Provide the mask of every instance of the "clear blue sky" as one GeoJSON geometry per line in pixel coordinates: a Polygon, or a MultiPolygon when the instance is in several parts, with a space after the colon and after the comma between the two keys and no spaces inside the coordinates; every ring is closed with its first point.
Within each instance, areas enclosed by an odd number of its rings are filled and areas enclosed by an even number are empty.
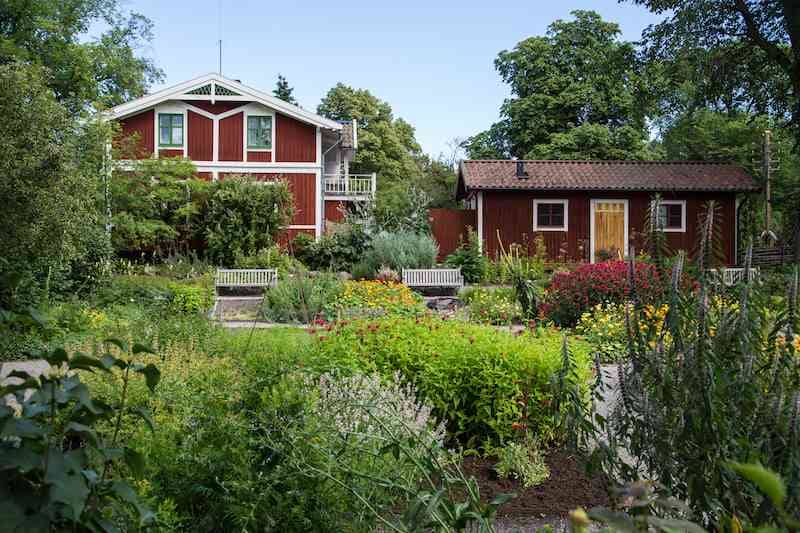
{"type": "MultiPolygon", "coordinates": [[[[435,155],[447,149],[448,140],[477,133],[494,122],[507,91],[494,69],[493,61],[499,51],[510,48],[526,37],[543,34],[552,20],[567,18],[573,9],[595,9],[606,19],[620,24],[625,39],[637,41],[643,28],[659,19],[641,7],[604,0],[453,1],[449,0],[363,1],[291,1],[222,0],[223,74],[263,90],[272,90],[278,73],[287,77],[301,106],[314,111],[322,96],[338,82],[365,89],[391,104],[395,114],[411,123],[424,150],[435,155]]],[[[217,69],[217,42],[219,31],[218,0],[128,0],[122,5],[153,19],[155,36],[152,47],[141,51],[153,58],[166,74],[166,84],[177,83],[217,69]]]]}

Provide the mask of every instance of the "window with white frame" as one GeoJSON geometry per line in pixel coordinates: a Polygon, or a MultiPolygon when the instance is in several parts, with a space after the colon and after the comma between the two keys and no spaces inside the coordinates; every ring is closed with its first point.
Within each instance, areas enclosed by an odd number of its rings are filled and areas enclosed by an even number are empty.
{"type": "Polygon", "coordinates": [[[250,149],[271,149],[272,139],[272,116],[261,116],[249,115],[247,118],[247,147],[250,149]]]}
{"type": "Polygon", "coordinates": [[[686,232],[686,201],[682,200],[663,200],[659,202],[658,219],[658,224],[659,228],[666,232],[686,232]]]}
{"type": "Polygon", "coordinates": [[[159,113],[159,147],[183,147],[183,115],[180,113],[159,113]]]}
{"type": "Polygon", "coordinates": [[[534,200],[533,208],[533,231],[568,231],[568,200],[542,200],[534,200]]]}

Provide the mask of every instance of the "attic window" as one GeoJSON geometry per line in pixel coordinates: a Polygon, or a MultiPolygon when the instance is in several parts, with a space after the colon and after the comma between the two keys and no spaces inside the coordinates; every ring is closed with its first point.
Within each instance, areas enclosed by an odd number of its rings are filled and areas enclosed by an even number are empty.
{"type": "Polygon", "coordinates": [[[247,117],[247,145],[248,149],[271,149],[272,139],[272,116],[257,116],[251,115],[247,117]]]}
{"type": "Polygon", "coordinates": [[[220,85],[216,85],[215,95],[220,96],[240,96],[240,94],[226,87],[220,85]]]}
{"type": "Polygon", "coordinates": [[[212,88],[210,83],[206,85],[202,86],[187,92],[186,94],[193,95],[212,95],[212,88]]]}
{"type": "Polygon", "coordinates": [[[158,117],[159,129],[159,147],[183,147],[183,114],[159,113],[158,117]]]}
{"type": "Polygon", "coordinates": [[[567,231],[568,227],[567,217],[568,215],[568,200],[534,200],[533,210],[534,212],[533,231],[567,231]]]}

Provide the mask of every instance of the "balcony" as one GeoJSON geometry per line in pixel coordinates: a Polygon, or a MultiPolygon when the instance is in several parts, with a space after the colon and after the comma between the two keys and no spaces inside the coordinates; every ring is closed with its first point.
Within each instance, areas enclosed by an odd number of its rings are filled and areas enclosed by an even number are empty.
{"type": "Polygon", "coordinates": [[[360,200],[374,198],[376,187],[376,173],[370,174],[328,174],[324,175],[324,194],[327,199],[337,199],[360,200]]]}

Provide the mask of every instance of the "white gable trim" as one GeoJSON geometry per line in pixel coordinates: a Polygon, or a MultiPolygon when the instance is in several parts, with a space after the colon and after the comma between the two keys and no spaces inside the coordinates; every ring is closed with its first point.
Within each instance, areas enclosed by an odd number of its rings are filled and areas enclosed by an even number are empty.
{"type": "Polygon", "coordinates": [[[288,103],[267,93],[262,92],[230,79],[225,78],[215,73],[211,73],[173,86],[115,107],[108,111],[108,116],[113,119],[121,119],[150,108],[166,100],[181,100],[250,101],[260,103],[292,118],[323,128],[334,130],[340,130],[343,126],[339,123],[303,109],[298,106],[288,103]],[[188,95],[184,93],[210,83],[218,83],[232,90],[241,94],[241,96],[205,95],[188,95]]]}

